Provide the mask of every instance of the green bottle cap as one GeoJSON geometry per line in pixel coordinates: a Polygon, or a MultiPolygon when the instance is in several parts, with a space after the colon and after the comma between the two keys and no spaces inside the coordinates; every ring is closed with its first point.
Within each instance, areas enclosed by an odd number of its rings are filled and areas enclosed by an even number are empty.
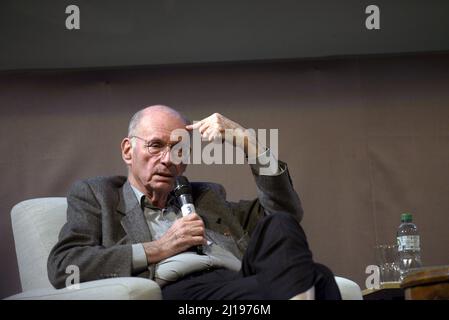
{"type": "Polygon", "coordinates": [[[401,222],[412,222],[413,218],[412,219],[412,214],[410,213],[402,213],[401,216],[401,222]]]}

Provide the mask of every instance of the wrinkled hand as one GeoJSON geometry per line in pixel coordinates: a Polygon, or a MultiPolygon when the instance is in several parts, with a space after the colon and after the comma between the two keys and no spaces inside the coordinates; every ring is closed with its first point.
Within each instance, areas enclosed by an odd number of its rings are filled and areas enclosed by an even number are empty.
{"type": "Polygon", "coordinates": [[[184,251],[193,246],[202,245],[206,245],[205,230],[204,222],[196,213],[192,213],[175,221],[173,224],[161,238],[157,240],[143,244],[147,257],[149,263],[155,263],[184,251]]]}
{"type": "Polygon", "coordinates": [[[225,130],[229,129],[234,130],[238,129],[245,130],[241,125],[233,121],[218,113],[215,113],[210,116],[202,120],[197,122],[192,125],[187,125],[186,128],[188,130],[198,129],[204,139],[210,141],[214,140],[218,138],[225,139],[225,130]]]}
{"type": "Polygon", "coordinates": [[[252,135],[249,131],[239,124],[218,113],[215,113],[210,116],[191,125],[186,126],[186,130],[191,130],[198,129],[204,139],[211,141],[221,139],[222,142],[227,142],[243,149],[246,154],[257,154],[258,143],[255,135],[252,135]],[[228,129],[230,134],[225,134],[228,129]]]}

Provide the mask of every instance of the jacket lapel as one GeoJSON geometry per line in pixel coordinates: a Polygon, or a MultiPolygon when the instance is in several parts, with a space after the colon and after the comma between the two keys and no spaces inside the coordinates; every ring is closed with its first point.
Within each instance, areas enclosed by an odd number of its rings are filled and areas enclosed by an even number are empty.
{"type": "Polygon", "coordinates": [[[120,200],[117,209],[120,213],[126,215],[122,218],[121,223],[125,231],[132,241],[134,243],[139,243],[151,241],[152,239],[147,223],[142,210],[139,203],[129,182],[127,180],[120,191],[120,200]]]}

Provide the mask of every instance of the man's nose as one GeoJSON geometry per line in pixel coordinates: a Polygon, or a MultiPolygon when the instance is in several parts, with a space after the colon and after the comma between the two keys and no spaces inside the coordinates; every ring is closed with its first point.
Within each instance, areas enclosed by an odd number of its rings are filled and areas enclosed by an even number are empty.
{"type": "Polygon", "coordinates": [[[171,148],[168,146],[167,146],[162,153],[160,157],[161,157],[160,159],[161,163],[165,164],[166,166],[170,166],[172,164],[171,155],[171,148]]]}

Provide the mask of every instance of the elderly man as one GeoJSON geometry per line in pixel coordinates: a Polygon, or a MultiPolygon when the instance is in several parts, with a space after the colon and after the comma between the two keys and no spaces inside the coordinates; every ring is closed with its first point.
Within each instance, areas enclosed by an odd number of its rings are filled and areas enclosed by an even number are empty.
{"type": "Polygon", "coordinates": [[[65,285],[67,265],[79,266],[81,282],[110,277],[135,276],[147,277],[161,284],[163,299],[340,299],[340,293],[330,270],[314,262],[300,223],[303,213],[299,198],[293,188],[286,164],[279,161],[277,169],[269,175],[261,173],[261,155],[273,157],[268,149],[254,139],[224,135],[225,130],[235,130],[241,134],[246,133],[243,127],[219,114],[215,114],[192,125],[174,109],[159,105],[145,108],[136,113],[130,121],[128,135],[121,143],[122,157],[128,168],[128,177],[100,177],[78,182],[71,189],[68,195],[67,221],[60,233],[58,242],[48,257],[48,273],[51,283],[59,289],[65,285]],[[211,183],[191,183],[192,195],[196,212],[183,217],[173,192],[175,178],[185,172],[186,164],[173,161],[172,149],[178,141],[172,141],[171,133],[179,129],[198,130],[204,139],[213,140],[222,137],[242,149],[248,158],[256,160],[251,166],[258,190],[258,198],[252,201],[228,202],[222,186],[211,183]],[[194,249],[202,245],[205,251],[201,254],[194,249]]]}

